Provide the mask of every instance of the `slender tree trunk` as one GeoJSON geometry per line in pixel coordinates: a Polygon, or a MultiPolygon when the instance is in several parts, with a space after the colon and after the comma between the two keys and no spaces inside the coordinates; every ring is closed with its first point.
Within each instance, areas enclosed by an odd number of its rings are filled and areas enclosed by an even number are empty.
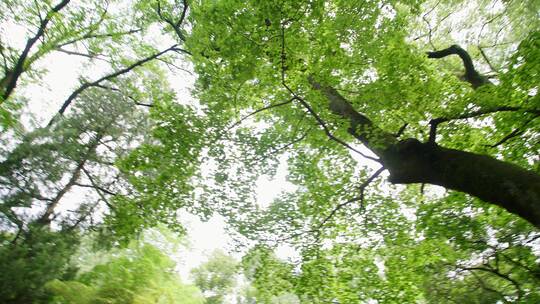
{"type": "Polygon", "coordinates": [[[95,153],[96,149],[99,144],[99,142],[103,136],[103,132],[99,131],[95,138],[90,142],[86,152],[82,155],[80,160],[77,162],[76,166],[73,171],[69,180],[56,195],[47,205],[45,211],[36,221],[36,223],[42,226],[49,226],[54,218],[54,213],[64,195],[70,191],[72,187],[76,184],[80,177],[81,173],[84,169],[84,167],[92,154],[95,153]]]}

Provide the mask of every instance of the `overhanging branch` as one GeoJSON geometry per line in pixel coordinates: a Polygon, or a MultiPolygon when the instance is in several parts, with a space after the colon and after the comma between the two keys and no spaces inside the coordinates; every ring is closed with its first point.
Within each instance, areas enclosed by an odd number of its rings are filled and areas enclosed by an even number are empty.
{"type": "MultiPolygon", "coordinates": [[[[293,96],[293,100],[297,100],[308,112],[309,114],[313,116],[318,123],[323,129],[326,135],[332,140],[336,142],[350,150],[355,152],[363,157],[380,163],[380,160],[376,158],[367,155],[354,148],[350,145],[344,141],[337,137],[332,134],[324,121],[313,109],[310,105],[293,90],[289,86],[286,82],[286,69],[285,36],[285,29],[283,24],[281,27],[281,54],[280,58],[281,62],[281,82],[284,88],[293,96]]],[[[318,84],[314,82],[312,84],[315,88],[318,84]]],[[[351,122],[351,129],[355,129],[355,127],[351,122]]],[[[312,82],[312,77],[309,77],[310,82],[312,82]]],[[[338,92],[334,90],[336,94],[340,96],[338,92]]]]}
{"type": "Polygon", "coordinates": [[[427,52],[429,58],[434,58],[436,59],[446,57],[452,55],[458,55],[461,59],[463,63],[465,68],[465,72],[464,76],[465,80],[471,84],[475,89],[483,85],[490,84],[492,83],[484,76],[479,73],[475,68],[472,60],[469,54],[464,49],[457,45],[453,45],[443,50],[427,52]]]}

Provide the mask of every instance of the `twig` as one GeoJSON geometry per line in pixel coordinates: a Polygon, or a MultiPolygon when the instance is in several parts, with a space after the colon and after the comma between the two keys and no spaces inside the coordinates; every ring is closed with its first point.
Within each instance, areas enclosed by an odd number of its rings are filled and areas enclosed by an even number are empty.
{"type": "MultiPolygon", "coordinates": [[[[134,104],[136,105],[148,107],[152,107],[155,105],[151,104],[148,104],[139,102],[139,101],[130,95],[125,95],[125,97],[126,97],[133,101],[134,104]]],[[[122,90],[121,90],[117,88],[100,84],[98,84],[94,86],[96,87],[106,89],[121,93],[123,94],[122,90]]]]}
{"type": "Polygon", "coordinates": [[[400,137],[403,133],[408,125],[408,123],[404,123],[400,128],[396,134],[395,135],[396,138],[400,137]]]}
{"type": "Polygon", "coordinates": [[[492,71],[498,74],[499,73],[498,69],[495,68],[487,56],[484,50],[481,46],[478,46],[478,48],[480,52],[481,55],[492,71]]]}
{"type": "Polygon", "coordinates": [[[263,111],[288,104],[289,104],[298,97],[294,97],[286,101],[270,105],[256,110],[243,117],[239,120],[226,129],[226,131],[229,131],[234,128],[241,124],[244,121],[250,117],[251,117],[263,111]]]}
{"type": "Polygon", "coordinates": [[[133,34],[141,31],[141,29],[133,29],[128,31],[120,32],[107,33],[99,34],[91,34],[94,32],[91,30],[86,34],[77,38],[68,41],[58,45],[57,47],[60,48],[80,41],[85,39],[100,38],[108,38],[116,36],[120,36],[133,34]]]}
{"type": "Polygon", "coordinates": [[[492,145],[488,145],[489,147],[494,148],[498,146],[515,137],[522,135],[522,134],[526,131],[521,129],[525,127],[525,126],[536,118],[540,116],[540,115],[537,115],[528,120],[519,127],[514,130],[510,133],[505,136],[499,141],[496,143],[492,145]]]}
{"type": "Polygon", "coordinates": [[[307,131],[301,136],[300,137],[293,140],[285,145],[275,149],[261,157],[256,160],[258,162],[262,161],[269,157],[269,156],[277,153],[284,150],[301,141],[305,139],[311,130],[310,128],[308,131],[307,131]]]}
{"type": "Polygon", "coordinates": [[[506,280],[512,284],[516,290],[518,298],[518,300],[521,299],[523,291],[522,290],[518,282],[510,277],[508,274],[504,274],[494,269],[485,267],[465,267],[457,266],[461,269],[471,272],[475,270],[487,272],[506,280]]]}
{"type": "Polygon", "coordinates": [[[304,234],[309,233],[317,233],[317,239],[323,226],[340,210],[351,203],[359,201],[363,202],[364,196],[364,192],[367,186],[382,173],[386,169],[383,167],[381,167],[358,187],[360,194],[359,196],[353,198],[339,204],[322,220],[316,228],[294,234],[284,238],[279,239],[279,241],[284,241],[295,238],[304,234]]]}
{"type": "Polygon", "coordinates": [[[324,226],[328,220],[329,220],[341,209],[349,204],[354,202],[359,201],[363,202],[364,196],[364,191],[367,186],[385,170],[385,168],[381,167],[365,181],[359,186],[360,195],[357,197],[351,199],[342,203],[338,204],[322,222],[321,222],[316,230],[318,230],[324,226]]]}
{"type": "Polygon", "coordinates": [[[67,50],[62,48],[58,48],[55,50],[69,55],[71,55],[85,57],[91,59],[95,59],[100,60],[110,63],[112,62],[108,60],[107,59],[99,57],[98,55],[94,55],[90,54],[82,53],[74,51],[67,50]]]}

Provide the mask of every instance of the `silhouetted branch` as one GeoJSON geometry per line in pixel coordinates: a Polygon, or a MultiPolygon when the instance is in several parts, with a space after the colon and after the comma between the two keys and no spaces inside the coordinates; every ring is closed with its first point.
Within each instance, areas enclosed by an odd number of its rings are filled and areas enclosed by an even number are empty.
{"type": "Polygon", "coordinates": [[[438,125],[442,123],[447,122],[454,120],[458,120],[479,117],[488,114],[500,112],[515,112],[520,111],[540,115],[540,109],[527,109],[519,107],[502,106],[490,109],[484,109],[467,113],[452,117],[441,117],[433,119],[429,122],[430,126],[429,142],[435,143],[436,134],[438,125]]]}
{"type": "Polygon", "coordinates": [[[25,46],[14,67],[11,71],[8,70],[0,82],[1,85],[0,88],[3,92],[1,92],[1,96],[0,103],[5,102],[12,93],[16,86],[21,74],[23,73],[25,64],[31,50],[34,45],[44,34],[47,27],[53,16],[66,6],[71,0],[63,0],[52,8],[41,21],[37,31],[35,35],[28,40],[25,46]]]}
{"type": "Polygon", "coordinates": [[[88,54],[64,49],[62,48],[57,48],[56,50],[63,53],[70,55],[85,57],[90,59],[94,59],[101,60],[106,62],[111,63],[110,61],[104,58],[102,58],[97,55],[88,54]]]}
{"type": "Polygon", "coordinates": [[[515,137],[522,135],[525,131],[526,130],[523,130],[524,127],[536,118],[540,116],[540,114],[538,115],[537,115],[528,120],[519,127],[514,130],[510,133],[503,137],[501,140],[496,143],[492,145],[489,145],[489,147],[493,148],[498,146],[502,144],[515,137]]]}
{"type": "Polygon", "coordinates": [[[262,157],[261,157],[256,161],[261,161],[267,158],[271,155],[275,154],[286,149],[299,142],[300,142],[305,139],[311,130],[310,128],[308,131],[307,131],[301,136],[291,141],[285,145],[278,148],[276,148],[262,157]]]}
{"type": "Polygon", "coordinates": [[[325,133],[331,140],[335,141],[348,149],[357,153],[363,157],[380,163],[379,159],[369,156],[359,151],[348,144],[344,141],[338,138],[332,134],[324,121],[310,106],[304,99],[299,96],[287,85],[286,80],[286,76],[285,72],[286,68],[285,62],[286,58],[285,49],[285,36],[284,27],[282,24],[281,31],[281,43],[282,41],[281,50],[281,79],[282,84],[287,90],[290,94],[294,96],[293,99],[299,101],[302,106],[313,116],[318,123],[323,129],[325,133]]]}
{"type": "Polygon", "coordinates": [[[458,55],[461,59],[464,65],[465,69],[465,80],[470,83],[475,89],[483,85],[492,84],[486,77],[481,75],[477,72],[475,68],[472,60],[469,54],[464,49],[457,45],[453,45],[449,47],[449,48],[437,51],[427,52],[429,58],[442,58],[451,55],[458,55]]]}
{"type": "Polygon", "coordinates": [[[141,29],[134,29],[126,31],[120,32],[106,33],[94,34],[93,31],[89,31],[87,34],[60,44],[56,48],[61,48],[68,45],[87,39],[98,38],[108,38],[118,36],[128,35],[136,33],[141,31],[141,29]]]}
{"type": "Polygon", "coordinates": [[[339,204],[330,212],[326,218],[324,218],[322,222],[321,222],[316,230],[318,230],[324,226],[339,210],[353,202],[360,201],[362,205],[363,204],[364,194],[365,188],[385,170],[385,168],[381,167],[365,181],[359,186],[360,195],[359,196],[339,204]]]}
{"type": "Polygon", "coordinates": [[[521,299],[523,292],[519,283],[515,280],[511,278],[508,274],[504,274],[499,271],[495,269],[484,267],[464,267],[458,266],[460,269],[472,272],[473,271],[481,271],[485,272],[490,273],[507,281],[511,284],[513,285],[516,290],[518,298],[518,300],[521,299]]]}
{"type": "Polygon", "coordinates": [[[396,134],[395,135],[396,138],[401,136],[405,130],[408,125],[408,123],[404,123],[400,128],[396,134]]]}
{"type": "Polygon", "coordinates": [[[172,27],[176,34],[180,39],[181,41],[185,41],[185,35],[181,32],[181,28],[180,28],[187,14],[188,6],[187,0],[183,0],[183,5],[182,12],[179,19],[176,21],[172,20],[172,19],[165,16],[164,15],[161,9],[161,4],[159,0],[157,2],[157,13],[160,18],[172,27]]]}

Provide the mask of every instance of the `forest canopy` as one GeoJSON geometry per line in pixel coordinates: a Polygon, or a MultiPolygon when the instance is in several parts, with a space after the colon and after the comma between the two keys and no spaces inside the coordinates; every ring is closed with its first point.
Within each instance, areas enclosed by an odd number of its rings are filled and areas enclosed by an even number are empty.
{"type": "Polygon", "coordinates": [[[3,1],[0,9],[0,303],[84,303],[72,296],[82,292],[87,302],[116,299],[114,303],[230,303],[302,303],[540,303],[540,179],[540,3],[536,1],[469,1],[437,0],[383,1],[91,0],[3,1]],[[225,254],[217,254],[191,274],[199,290],[176,279],[171,260],[158,249],[140,245],[130,257],[111,259],[84,272],[75,256],[90,235],[96,251],[129,248],[149,229],[166,226],[180,238],[185,237],[184,212],[207,220],[216,216],[223,218],[242,258],[238,264],[225,254]],[[261,195],[260,180],[276,178],[271,187],[283,190],[268,203],[261,195]],[[250,286],[239,293],[230,277],[241,274],[250,286]],[[147,280],[133,281],[126,269],[147,273],[147,280]],[[288,259],[280,259],[275,252],[286,246],[292,253],[288,259]]]}

